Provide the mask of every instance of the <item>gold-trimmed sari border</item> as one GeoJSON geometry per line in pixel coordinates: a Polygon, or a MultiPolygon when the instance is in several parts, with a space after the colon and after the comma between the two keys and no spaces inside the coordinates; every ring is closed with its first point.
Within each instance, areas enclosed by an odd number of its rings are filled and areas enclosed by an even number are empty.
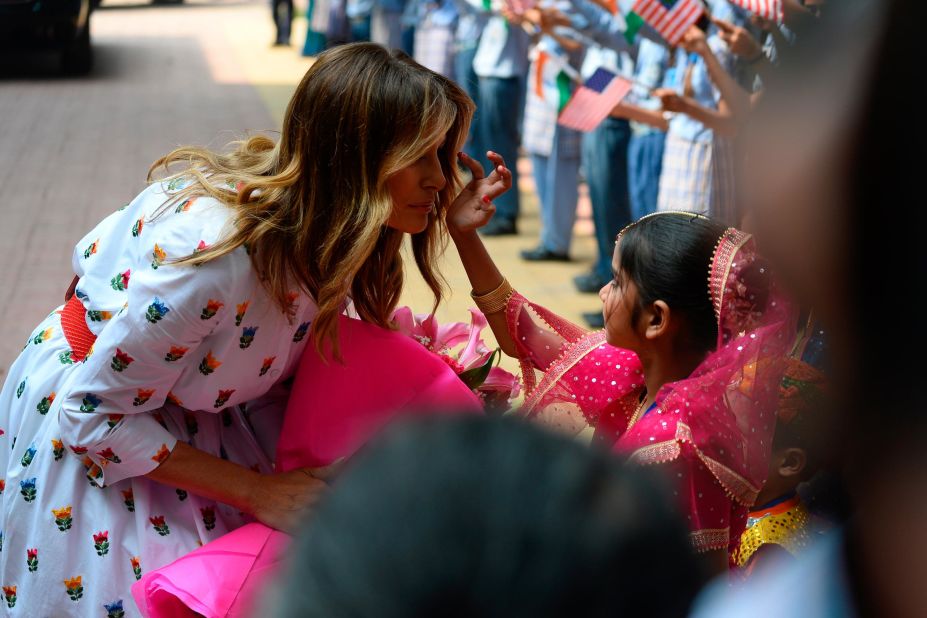
{"type": "Polygon", "coordinates": [[[675,460],[681,453],[681,447],[683,443],[689,443],[699,459],[719,482],[729,497],[748,508],[753,505],[760,490],[755,487],[744,477],[723,464],[703,453],[695,444],[691,429],[686,423],[677,422],[676,435],[673,439],[644,446],[634,451],[627,460],[638,465],[651,465],[665,463],[675,460]]]}
{"type": "Polygon", "coordinates": [[[528,394],[522,408],[524,415],[530,415],[536,412],[536,407],[541,400],[560,379],[588,354],[592,351],[605,343],[606,334],[604,330],[593,331],[572,343],[567,343],[559,356],[544,373],[543,377],[532,392],[528,394]]]}

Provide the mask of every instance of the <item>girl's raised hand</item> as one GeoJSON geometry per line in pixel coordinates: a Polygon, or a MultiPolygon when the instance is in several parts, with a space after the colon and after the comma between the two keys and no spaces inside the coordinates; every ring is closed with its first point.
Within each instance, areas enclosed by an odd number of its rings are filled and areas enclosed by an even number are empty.
{"type": "Polygon", "coordinates": [[[512,185],[512,174],[499,154],[490,151],[486,154],[494,166],[492,173],[486,177],[482,165],[476,160],[462,152],[458,154],[459,161],[471,171],[473,178],[464,188],[451,205],[447,214],[447,223],[451,232],[469,232],[484,226],[490,221],[495,211],[492,201],[510,189],[512,185]]]}

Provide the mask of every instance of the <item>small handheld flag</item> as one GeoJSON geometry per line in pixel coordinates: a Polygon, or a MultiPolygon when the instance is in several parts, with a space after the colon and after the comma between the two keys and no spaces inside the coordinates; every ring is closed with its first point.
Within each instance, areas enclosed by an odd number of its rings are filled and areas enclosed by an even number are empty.
{"type": "Polygon", "coordinates": [[[783,18],[783,11],[782,0],[731,0],[732,3],[762,18],[781,23],[783,18]]]}
{"type": "Polygon", "coordinates": [[[608,116],[611,111],[628,93],[632,86],[631,82],[603,68],[599,68],[574,94],[562,111],[559,117],[559,124],[565,127],[585,132],[589,132],[595,129],[608,116]]]}
{"type": "Polygon", "coordinates": [[[697,22],[704,12],[702,4],[697,0],[635,0],[632,10],[655,29],[670,45],[676,45],[689,27],[697,22]]]}

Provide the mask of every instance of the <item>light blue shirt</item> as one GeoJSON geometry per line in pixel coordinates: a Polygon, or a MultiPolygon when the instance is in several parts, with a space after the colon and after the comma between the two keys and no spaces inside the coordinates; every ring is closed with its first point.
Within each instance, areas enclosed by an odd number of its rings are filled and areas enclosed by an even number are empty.
{"type": "Polygon", "coordinates": [[[376,0],[347,0],[346,7],[346,14],[348,18],[353,20],[365,18],[371,14],[371,13],[376,0]]]}
{"type": "Polygon", "coordinates": [[[459,17],[455,38],[456,51],[472,50],[476,48],[479,43],[480,38],[491,13],[484,8],[481,0],[454,0],[459,17]]]}
{"type": "MultiPolygon", "coordinates": [[[[674,71],[669,71],[670,52],[665,46],[646,39],[641,39],[638,43],[638,51],[633,72],[633,78],[635,82],[628,97],[628,102],[645,109],[658,110],[662,107],[661,101],[650,93],[652,89],[663,87],[671,87],[674,71]]],[[[661,132],[659,129],[648,124],[631,121],[631,127],[634,135],[644,135],[661,132]]]]}
{"type": "Polygon", "coordinates": [[[511,78],[523,78],[527,75],[528,63],[528,55],[531,39],[527,32],[519,26],[511,26],[501,15],[493,15],[488,21],[483,31],[474,60],[474,72],[480,77],[511,78]]]}
{"type": "MultiPolygon", "coordinates": [[[[672,74],[672,83],[666,85],[683,95],[686,74],[691,65],[691,77],[692,97],[698,104],[711,109],[717,109],[720,98],[720,93],[711,80],[704,60],[696,54],[689,54],[679,46],[671,60],[672,74]]],[[[705,143],[713,141],[713,131],[700,122],[685,114],[676,113],[670,122],[668,134],[690,141],[705,143]]],[[[708,30],[707,42],[724,70],[736,77],[736,62],[727,45],[718,35],[717,27],[713,25],[708,30]]],[[[743,23],[745,14],[734,10],[727,0],[709,0],[709,6],[713,16],[738,25],[743,23]]]]}

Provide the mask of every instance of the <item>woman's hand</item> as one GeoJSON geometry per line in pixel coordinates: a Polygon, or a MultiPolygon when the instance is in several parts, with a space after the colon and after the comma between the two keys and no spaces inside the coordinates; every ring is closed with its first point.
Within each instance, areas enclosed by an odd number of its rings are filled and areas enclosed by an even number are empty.
{"type": "Polygon", "coordinates": [[[459,159],[470,171],[473,177],[450,206],[446,219],[450,233],[471,232],[487,224],[495,212],[495,207],[491,202],[512,187],[512,175],[501,156],[491,151],[487,156],[494,165],[492,173],[486,178],[482,165],[477,161],[464,153],[459,153],[459,159]]]}
{"type": "Polygon", "coordinates": [[[314,477],[311,469],[300,469],[289,472],[277,474],[260,475],[251,494],[249,513],[262,523],[275,529],[291,534],[299,532],[305,523],[306,516],[316,507],[319,501],[327,492],[328,486],[324,481],[314,477]]]}

